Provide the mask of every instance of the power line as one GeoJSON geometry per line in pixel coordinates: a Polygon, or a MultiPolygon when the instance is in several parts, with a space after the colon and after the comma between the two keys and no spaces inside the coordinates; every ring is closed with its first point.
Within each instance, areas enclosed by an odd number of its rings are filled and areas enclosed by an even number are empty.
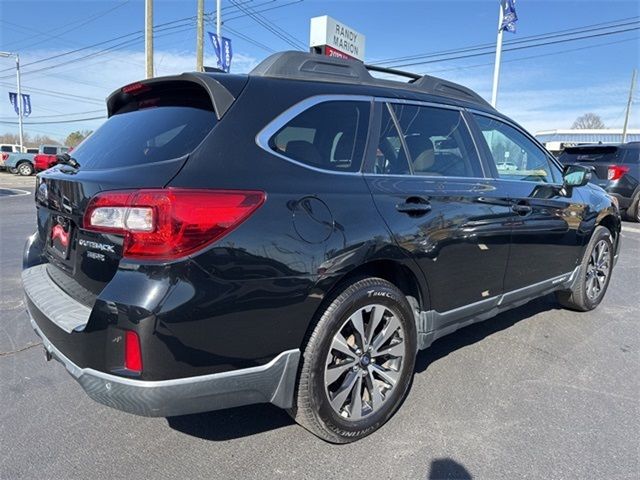
{"type": "MultiPolygon", "coordinates": [[[[95,102],[99,102],[100,104],[104,104],[104,99],[100,99],[96,98],[77,95],[45,89],[31,87],[24,85],[23,88],[26,91],[41,93],[49,96],[60,97],[79,100],[84,101],[95,102]]],[[[5,82],[0,82],[0,85],[7,87],[12,87],[15,85],[5,82]]]]}
{"type": "MultiPolygon", "coordinates": [[[[39,69],[23,72],[23,76],[29,74],[51,69],[56,68],[97,56],[101,55],[132,45],[141,40],[143,31],[139,31],[119,36],[68,52],[52,56],[22,65],[22,67],[39,63],[93,48],[107,44],[120,39],[131,37],[137,34],[136,37],[96,52],[61,63],[39,69]]],[[[195,16],[191,16],[169,22],[162,23],[155,26],[156,30],[162,31],[179,28],[191,28],[195,16]],[[162,29],[156,27],[168,26],[169,24],[174,26],[162,29]],[[192,21],[185,25],[184,21],[192,21]],[[181,25],[174,25],[178,23],[184,23],[181,25]]],[[[299,3],[304,0],[297,0],[295,1],[260,10],[255,13],[258,13],[288,6],[294,4],[299,3]]],[[[227,19],[227,21],[234,20],[247,15],[241,14],[227,19]]],[[[13,77],[11,75],[6,75],[0,78],[0,79],[13,77]]],[[[258,7],[271,2],[265,2],[256,6],[258,7]]],[[[0,71],[0,72],[9,71],[11,67],[0,71]]],[[[230,6],[226,6],[223,10],[233,8],[230,6]]],[[[249,3],[250,0],[239,4],[249,3]]],[[[158,38],[162,37],[162,34],[155,37],[158,38]]],[[[180,32],[171,32],[175,34],[180,32]]],[[[208,16],[212,15],[209,12],[208,16]]]]}
{"type": "MultiPolygon", "coordinates": [[[[61,39],[69,43],[69,40],[62,37],[65,35],[52,35],[52,32],[56,32],[64,30],[69,30],[72,25],[74,31],[83,26],[107,15],[113,11],[122,7],[130,3],[130,0],[125,0],[125,1],[117,5],[106,10],[93,15],[88,18],[84,17],[70,22],[65,22],[63,26],[54,29],[49,32],[39,32],[33,37],[35,38],[44,36],[45,37],[56,39],[61,39]]],[[[23,29],[30,34],[33,35],[34,32],[32,28],[23,27],[5,20],[0,20],[0,22],[6,23],[23,29]]],[[[41,44],[47,41],[46,39],[31,43],[20,48],[24,49],[41,44]]],[[[4,46],[20,43],[19,41],[14,41],[4,46]]]]}
{"type": "MultiPolygon", "coordinates": [[[[60,124],[75,123],[103,119],[108,118],[105,116],[94,117],[77,119],[70,120],[56,121],[34,122],[24,122],[24,125],[33,125],[56,124],[60,124]]],[[[17,125],[19,122],[0,121],[0,124],[17,125]]]]}
{"type": "Polygon", "coordinates": [[[266,29],[297,50],[300,49],[300,46],[279,31],[277,27],[273,26],[269,22],[262,19],[254,12],[253,12],[242,4],[241,4],[234,0],[230,0],[231,3],[236,6],[239,10],[243,12],[251,18],[257,23],[266,29]]]}
{"type": "MultiPolygon", "coordinates": [[[[82,112],[64,113],[53,115],[47,115],[31,117],[27,117],[31,120],[37,120],[53,118],[66,117],[71,116],[84,115],[100,113],[104,113],[105,109],[104,109],[86,111],[82,112]]],[[[0,117],[0,121],[8,121],[11,117],[0,117]]]]}
{"type": "MultiPolygon", "coordinates": [[[[255,46],[263,49],[271,53],[275,53],[275,50],[260,42],[259,42],[228,26],[225,26],[225,29],[229,31],[238,37],[255,46]]],[[[206,22],[212,25],[214,23],[210,20],[206,22]]]]}
{"type": "MultiPolygon", "coordinates": [[[[630,38],[609,42],[570,49],[555,51],[550,53],[540,54],[506,60],[503,60],[502,63],[509,63],[550,56],[559,55],[570,52],[579,51],[622,43],[632,41],[638,40],[634,37],[630,38]]],[[[475,68],[486,66],[493,66],[495,62],[487,62],[481,64],[467,65],[456,67],[420,73],[422,75],[431,75],[445,72],[475,68]]]]}
{"type": "MultiPolygon", "coordinates": [[[[526,49],[559,44],[587,39],[613,35],[638,30],[640,29],[640,27],[634,27],[615,31],[589,35],[567,39],[556,40],[549,42],[542,42],[530,45],[508,48],[503,49],[503,52],[510,51],[516,51],[526,49]]],[[[405,63],[394,65],[390,68],[398,68],[436,63],[468,58],[490,55],[494,54],[493,50],[488,52],[485,52],[452,56],[439,59],[405,63]]]]}
{"type": "MultiPolygon", "coordinates": [[[[504,42],[505,45],[512,45],[532,42],[534,40],[554,38],[560,36],[568,36],[576,34],[631,25],[638,22],[638,16],[616,20],[569,29],[556,31],[524,37],[520,39],[504,42]],[[631,20],[635,20],[628,23],[623,23],[631,20]]],[[[476,45],[450,50],[399,57],[369,62],[374,65],[436,57],[440,56],[487,49],[488,48],[495,49],[495,43],[484,44],[476,45]]]]}

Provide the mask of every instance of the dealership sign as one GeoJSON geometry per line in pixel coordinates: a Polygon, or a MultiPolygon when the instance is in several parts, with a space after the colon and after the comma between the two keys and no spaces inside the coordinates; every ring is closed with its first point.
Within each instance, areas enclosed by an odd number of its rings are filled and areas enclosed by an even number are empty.
{"type": "Polygon", "coordinates": [[[349,27],[328,16],[320,16],[311,19],[310,38],[310,46],[313,50],[317,50],[328,56],[351,59],[364,60],[365,48],[365,36],[349,27]]]}

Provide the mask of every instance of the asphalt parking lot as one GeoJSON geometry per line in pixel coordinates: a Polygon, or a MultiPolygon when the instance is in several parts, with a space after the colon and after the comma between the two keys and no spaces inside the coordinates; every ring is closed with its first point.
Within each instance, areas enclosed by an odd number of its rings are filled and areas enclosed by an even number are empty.
{"type": "Polygon", "coordinates": [[[413,388],[398,414],[380,431],[355,444],[337,447],[323,442],[292,422],[285,412],[265,404],[171,419],[134,417],[92,402],[58,362],[47,363],[38,338],[32,331],[25,312],[19,277],[23,241],[36,228],[32,195],[34,180],[0,172],[0,478],[216,478],[457,479],[583,478],[640,479],[640,225],[624,222],[622,253],[605,300],[596,311],[581,314],[558,309],[551,295],[435,342],[432,348],[419,354],[413,388]]]}

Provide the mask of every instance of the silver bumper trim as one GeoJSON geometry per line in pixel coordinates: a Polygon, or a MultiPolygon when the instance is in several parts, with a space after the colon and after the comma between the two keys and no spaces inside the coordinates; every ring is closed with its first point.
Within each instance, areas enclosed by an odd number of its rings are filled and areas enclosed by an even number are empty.
{"type": "Polygon", "coordinates": [[[200,376],[158,381],[145,381],[126,378],[91,369],[77,366],[61,352],[48,340],[31,317],[31,324],[35,331],[42,339],[44,347],[51,356],[64,365],[68,372],[75,378],[90,397],[99,403],[134,414],[155,417],[167,417],[215,410],[256,403],[270,403],[283,408],[291,408],[300,354],[300,349],[284,351],[268,363],[260,366],[200,376]]]}

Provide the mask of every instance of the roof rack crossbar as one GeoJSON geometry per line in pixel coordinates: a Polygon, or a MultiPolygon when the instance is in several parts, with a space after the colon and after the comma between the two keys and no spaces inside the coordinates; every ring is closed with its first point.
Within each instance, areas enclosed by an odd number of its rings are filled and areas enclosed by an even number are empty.
{"type": "Polygon", "coordinates": [[[387,68],[375,65],[365,64],[365,68],[370,71],[385,73],[401,76],[408,78],[412,80],[417,80],[421,78],[421,75],[410,72],[389,68],[387,68]]]}

